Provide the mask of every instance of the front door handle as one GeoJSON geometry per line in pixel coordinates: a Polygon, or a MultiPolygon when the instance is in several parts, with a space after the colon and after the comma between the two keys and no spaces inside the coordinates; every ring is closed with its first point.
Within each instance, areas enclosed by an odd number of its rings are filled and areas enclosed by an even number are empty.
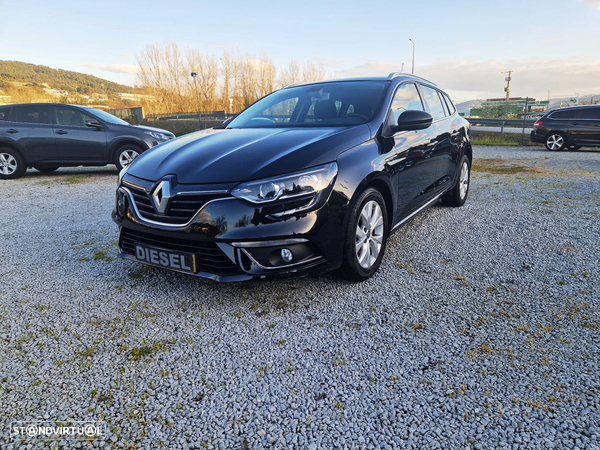
{"type": "Polygon", "coordinates": [[[13,128],[9,129],[8,128],[7,133],[8,133],[15,134],[13,133],[18,133],[19,131],[20,130],[12,129],[13,128]]]}
{"type": "Polygon", "coordinates": [[[434,141],[430,142],[427,146],[428,147],[432,147],[437,145],[438,143],[438,141],[434,141]]]}
{"type": "Polygon", "coordinates": [[[61,135],[68,134],[68,132],[63,130],[59,130],[54,133],[61,135]]]}

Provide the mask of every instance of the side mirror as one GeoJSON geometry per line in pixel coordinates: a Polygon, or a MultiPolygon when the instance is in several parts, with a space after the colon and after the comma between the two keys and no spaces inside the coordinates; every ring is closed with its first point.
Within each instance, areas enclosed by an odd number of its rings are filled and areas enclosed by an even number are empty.
{"type": "Polygon", "coordinates": [[[430,127],[433,121],[432,115],[424,111],[412,110],[407,110],[400,114],[398,118],[398,124],[390,127],[391,131],[394,133],[401,131],[406,131],[421,130],[430,127]]]}
{"type": "Polygon", "coordinates": [[[102,129],[102,124],[101,124],[96,120],[86,120],[85,123],[86,126],[89,127],[93,128],[102,129]]]}
{"type": "Polygon", "coordinates": [[[227,119],[226,119],[223,123],[214,127],[214,129],[222,129],[226,128],[226,127],[234,118],[235,117],[231,117],[227,119]]]}

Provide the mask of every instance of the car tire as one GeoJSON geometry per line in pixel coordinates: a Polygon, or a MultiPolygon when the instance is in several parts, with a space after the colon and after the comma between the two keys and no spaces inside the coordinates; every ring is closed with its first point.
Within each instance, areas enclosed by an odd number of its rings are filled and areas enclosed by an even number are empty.
{"type": "Polygon", "coordinates": [[[462,157],[457,180],[454,187],[445,195],[441,198],[444,205],[458,207],[463,206],[467,198],[470,186],[471,172],[471,167],[469,158],[466,155],[462,157]]]}
{"type": "Polygon", "coordinates": [[[58,166],[34,166],[35,169],[40,172],[45,173],[50,173],[55,171],[60,167],[58,166]]]}
{"type": "Polygon", "coordinates": [[[380,265],[385,251],[389,229],[385,200],[379,191],[374,188],[368,188],[359,195],[351,209],[344,244],[344,256],[341,271],[342,276],[351,281],[363,281],[369,278],[376,272],[380,265]]]}
{"type": "Polygon", "coordinates": [[[3,147],[5,148],[0,148],[0,179],[15,179],[21,177],[26,172],[27,168],[25,162],[20,153],[10,148],[3,147]]]}
{"type": "Polygon", "coordinates": [[[546,148],[551,151],[562,151],[566,146],[566,138],[564,134],[559,132],[551,132],[546,136],[545,143],[546,148]]]}
{"type": "Polygon", "coordinates": [[[143,152],[138,146],[130,144],[126,144],[118,148],[115,153],[114,162],[115,165],[119,171],[128,166],[136,158],[143,152]]]}

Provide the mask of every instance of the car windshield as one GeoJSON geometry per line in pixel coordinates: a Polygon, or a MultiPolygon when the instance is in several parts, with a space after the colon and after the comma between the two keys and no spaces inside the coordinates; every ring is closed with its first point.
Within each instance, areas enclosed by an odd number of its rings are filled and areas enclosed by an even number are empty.
{"type": "Polygon", "coordinates": [[[95,108],[85,107],[83,109],[93,114],[99,118],[110,124],[123,125],[130,125],[129,123],[111,114],[101,110],[95,108]]]}
{"type": "Polygon", "coordinates": [[[369,122],[379,110],[384,93],[388,85],[387,81],[342,81],[334,82],[318,83],[279,90],[263,98],[242,112],[229,124],[226,128],[307,127],[324,126],[329,127],[358,125],[369,122]]]}

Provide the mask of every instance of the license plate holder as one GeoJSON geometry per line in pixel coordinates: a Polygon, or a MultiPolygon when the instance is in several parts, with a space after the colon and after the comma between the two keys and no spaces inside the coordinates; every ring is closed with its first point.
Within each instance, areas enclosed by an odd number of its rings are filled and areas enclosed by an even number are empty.
{"type": "Polygon", "coordinates": [[[155,266],[194,274],[197,273],[196,266],[196,255],[192,253],[177,251],[138,243],[134,243],[135,253],[135,257],[137,261],[155,266]]]}

